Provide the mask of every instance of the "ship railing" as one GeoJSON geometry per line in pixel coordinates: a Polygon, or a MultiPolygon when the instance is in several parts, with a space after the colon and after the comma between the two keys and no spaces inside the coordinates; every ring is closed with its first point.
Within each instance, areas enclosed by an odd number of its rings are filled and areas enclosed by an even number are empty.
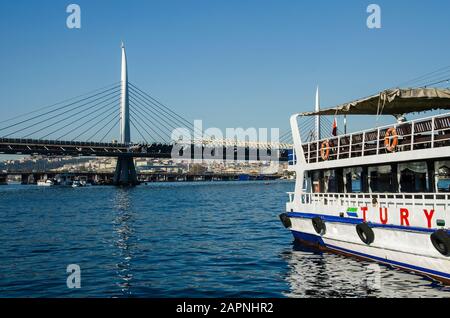
{"type": "MultiPolygon", "coordinates": [[[[450,146],[450,113],[429,117],[377,128],[321,140],[308,143],[303,145],[303,149],[306,162],[311,163],[361,157],[371,156],[396,152],[412,151],[422,149],[430,149],[450,146]],[[389,151],[385,145],[385,141],[388,131],[394,128],[398,139],[398,144],[393,151],[389,151]],[[329,146],[329,154],[328,158],[323,158],[321,152],[322,147],[327,148],[327,143],[329,146]]],[[[391,144],[393,138],[388,136],[391,144]]]]}
{"type": "Polygon", "coordinates": [[[298,199],[300,203],[304,205],[323,206],[334,206],[357,207],[371,206],[375,207],[396,208],[414,208],[418,207],[440,209],[445,211],[450,210],[450,193],[382,193],[378,194],[354,193],[350,194],[326,193],[302,193],[297,196],[293,193],[288,193],[289,197],[289,203],[294,203],[298,199]]]}

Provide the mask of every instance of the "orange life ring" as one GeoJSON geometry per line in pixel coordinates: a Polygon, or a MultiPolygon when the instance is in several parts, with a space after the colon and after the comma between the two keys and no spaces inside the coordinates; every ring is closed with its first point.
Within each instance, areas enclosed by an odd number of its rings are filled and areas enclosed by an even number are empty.
{"type": "Polygon", "coordinates": [[[330,151],[330,144],[328,140],[326,140],[321,144],[321,148],[320,150],[321,154],[321,158],[325,161],[327,161],[329,159],[330,151]]]}
{"type": "Polygon", "coordinates": [[[387,150],[387,151],[392,152],[394,152],[396,149],[398,145],[398,136],[397,132],[395,128],[391,128],[387,130],[384,143],[387,150]],[[391,138],[392,136],[392,140],[391,142],[391,138]]]}

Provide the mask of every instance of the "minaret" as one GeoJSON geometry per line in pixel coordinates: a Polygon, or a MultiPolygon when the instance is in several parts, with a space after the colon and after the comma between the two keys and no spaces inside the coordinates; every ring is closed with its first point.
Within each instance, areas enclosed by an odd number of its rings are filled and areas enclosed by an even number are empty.
{"type": "MultiPolygon", "coordinates": [[[[320,115],[316,115],[315,118],[315,127],[317,141],[321,139],[321,134],[320,119],[320,115]]],[[[316,96],[315,111],[318,112],[320,111],[320,98],[319,91],[319,87],[318,85],[316,92],[316,96]]]]}
{"type": "Polygon", "coordinates": [[[126,53],[124,45],[122,41],[122,52],[121,75],[121,112],[120,129],[121,143],[127,144],[131,142],[130,133],[129,108],[128,82],[127,63],[126,53]]]}

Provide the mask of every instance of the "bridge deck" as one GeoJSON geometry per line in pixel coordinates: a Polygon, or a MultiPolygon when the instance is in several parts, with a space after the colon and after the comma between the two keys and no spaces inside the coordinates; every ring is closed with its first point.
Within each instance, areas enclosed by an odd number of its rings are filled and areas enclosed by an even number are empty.
{"type": "MultiPolygon", "coordinates": [[[[168,159],[172,158],[173,145],[167,144],[154,144],[142,146],[116,143],[83,142],[75,141],[43,140],[30,139],[0,138],[0,153],[7,154],[41,155],[52,156],[87,156],[110,157],[118,157],[123,156],[145,158],[155,158],[168,159]]],[[[249,147],[228,147],[223,147],[223,160],[242,160],[249,161],[251,154],[256,155],[254,159],[259,160],[268,160],[271,153],[267,153],[267,149],[261,150],[257,149],[253,153],[249,147]],[[233,158],[228,158],[227,155],[230,149],[234,154],[233,158]]],[[[194,159],[194,155],[200,152],[205,155],[209,148],[204,146],[191,145],[191,159],[194,159]],[[196,150],[195,148],[202,148],[196,150]]],[[[281,161],[287,161],[288,153],[288,149],[280,149],[278,159],[281,161]]]]}

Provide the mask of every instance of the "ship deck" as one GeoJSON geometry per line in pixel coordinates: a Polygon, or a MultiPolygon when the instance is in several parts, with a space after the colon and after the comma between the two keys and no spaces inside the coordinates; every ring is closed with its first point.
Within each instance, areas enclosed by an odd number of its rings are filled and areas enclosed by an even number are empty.
{"type": "Polygon", "coordinates": [[[440,148],[450,146],[450,112],[442,115],[437,115],[422,119],[415,120],[393,125],[385,126],[374,129],[352,133],[328,139],[324,139],[307,143],[302,145],[305,157],[306,163],[315,163],[345,159],[363,157],[374,156],[391,153],[385,146],[385,140],[388,129],[395,128],[398,138],[398,144],[393,152],[409,152],[419,150],[440,148]],[[328,158],[324,159],[321,154],[321,149],[326,141],[329,143],[329,154],[328,158]]]}

